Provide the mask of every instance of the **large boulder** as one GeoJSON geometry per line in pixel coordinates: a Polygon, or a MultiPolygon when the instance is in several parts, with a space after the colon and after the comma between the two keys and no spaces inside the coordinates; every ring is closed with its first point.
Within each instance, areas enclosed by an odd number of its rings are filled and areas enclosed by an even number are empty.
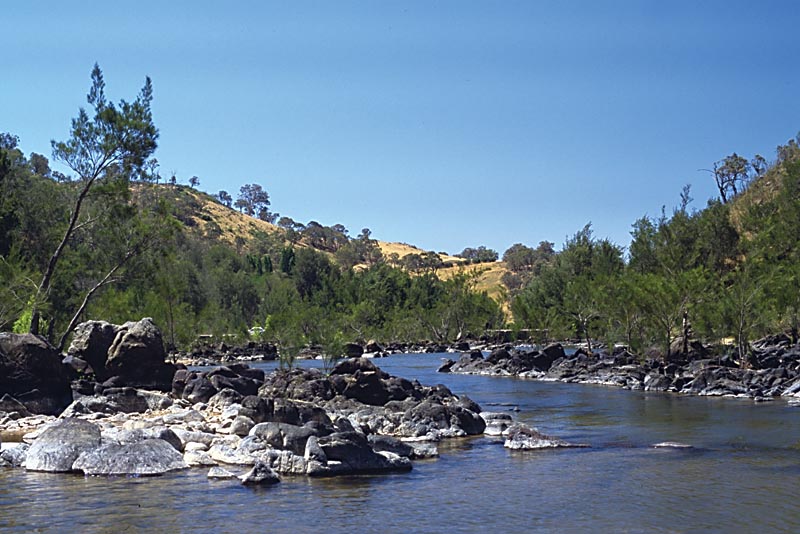
{"type": "Polygon", "coordinates": [[[413,436],[423,436],[433,432],[440,437],[459,437],[467,435],[478,435],[483,433],[486,427],[485,421],[476,413],[457,405],[448,405],[429,399],[421,402],[408,409],[403,415],[403,427],[413,436]]]}
{"type": "Polygon", "coordinates": [[[305,426],[300,426],[283,423],[269,422],[257,424],[250,430],[249,435],[258,437],[262,441],[273,448],[292,451],[296,454],[302,455],[305,450],[307,440],[316,433],[313,429],[305,426]]]}
{"type": "Polygon", "coordinates": [[[407,471],[412,469],[411,463],[408,459],[389,452],[378,453],[373,450],[366,436],[357,432],[341,432],[318,438],[318,445],[327,460],[327,467],[333,471],[329,474],[344,474],[369,473],[389,471],[407,471]]]}
{"type": "Polygon", "coordinates": [[[101,444],[101,434],[100,429],[96,424],[80,419],[67,418],[59,421],[42,432],[32,444],[27,453],[24,468],[33,471],[58,472],[69,472],[74,470],[73,465],[76,459],[83,453],[97,449],[101,444]]]}
{"type": "Polygon", "coordinates": [[[31,413],[54,415],[60,413],[72,400],[69,370],[62,362],[61,356],[44,338],[30,334],[0,333],[0,395],[9,394],[24,405],[31,413]]]}
{"type": "Polygon", "coordinates": [[[176,369],[174,365],[165,362],[166,354],[163,343],[162,334],[151,318],[144,318],[138,321],[115,325],[101,321],[89,321],[76,326],[74,337],[67,352],[74,361],[84,361],[88,363],[97,380],[108,386],[120,387],[125,386],[156,390],[167,392],[171,390],[176,369]]]}
{"type": "Polygon", "coordinates": [[[114,341],[117,332],[116,326],[104,321],[86,321],[75,328],[70,346],[67,351],[68,355],[82,360],[88,363],[98,381],[104,381],[109,377],[106,367],[109,349],[114,341]]]}
{"type": "Polygon", "coordinates": [[[108,351],[108,358],[106,362],[106,370],[110,376],[117,376],[121,378],[125,385],[165,391],[170,391],[172,386],[172,380],[176,370],[175,366],[165,363],[166,354],[161,333],[151,318],[144,318],[136,322],[127,322],[118,328],[113,342],[108,351]]]}
{"type": "Polygon", "coordinates": [[[143,439],[145,440],[122,443],[109,442],[97,448],[82,452],[74,462],[73,469],[82,471],[88,475],[132,475],[147,476],[158,475],[175,470],[184,469],[188,467],[184,461],[182,454],[166,441],[161,439],[143,439]]]}

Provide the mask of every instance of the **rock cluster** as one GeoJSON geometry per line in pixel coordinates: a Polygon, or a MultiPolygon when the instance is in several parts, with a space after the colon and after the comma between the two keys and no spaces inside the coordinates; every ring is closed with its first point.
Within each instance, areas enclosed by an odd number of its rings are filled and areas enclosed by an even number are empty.
{"type": "Polygon", "coordinates": [[[634,390],[665,391],[706,396],[736,396],[753,398],[761,400],[779,396],[800,397],[800,347],[791,345],[787,336],[775,336],[754,343],[744,369],[731,357],[710,358],[700,351],[693,352],[688,359],[671,358],[666,361],[659,359],[642,360],[623,350],[609,354],[605,352],[590,354],[582,350],[568,356],[560,344],[551,345],[540,351],[509,348],[498,348],[485,358],[479,350],[462,354],[459,360],[448,360],[439,368],[439,372],[447,372],[530,378],[543,380],[611,385],[634,390]]]}
{"type": "Polygon", "coordinates": [[[92,377],[95,381],[106,387],[133,387],[161,391],[170,391],[176,369],[175,365],[165,362],[166,354],[161,333],[151,318],[144,318],[139,321],[116,325],[101,321],[90,321],[79,324],[75,329],[73,339],[68,349],[66,361],[79,375],[92,377]]]}
{"type": "Polygon", "coordinates": [[[426,386],[386,374],[365,357],[341,361],[328,376],[318,369],[277,371],[270,375],[238,364],[203,372],[180,370],[174,376],[170,395],[129,387],[107,387],[78,397],[60,416],[49,421],[23,436],[31,448],[17,447],[0,464],[21,465],[30,470],[61,472],[81,472],[92,475],[152,475],[187,467],[225,468],[208,473],[213,477],[239,477],[243,484],[269,484],[280,475],[326,476],[411,470],[411,459],[437,456],[435,441],[445,438],[481,434],[486,427],[478,405],[464,396],[456,396],[444,386],[426,386]]]}

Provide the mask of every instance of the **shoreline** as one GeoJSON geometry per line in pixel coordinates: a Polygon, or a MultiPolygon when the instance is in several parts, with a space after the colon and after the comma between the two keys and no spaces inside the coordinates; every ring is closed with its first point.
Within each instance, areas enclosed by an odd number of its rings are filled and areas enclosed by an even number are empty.
{"type": "Polygon", "coordinates": [[[710,358],[703,354],[691,354],[686,358],[674,358],[668,361],[653,359],[642,360],[625,351],[618,351],[613,354],[603,353],[588,353],[581,349],[568,356],[560,344],[549,345],[541,350],[496,349],[486,357],[479,351],[463,352],[458,360],[448,359],[440,366],[439,372],[500,377],[510,377],[541,381],[610,386],[634,391],[663,392],[685,395],[751,399],[756,402],[767,402],[777,398],[796,399],[800,405],[800,346],[789,346],[784,342],[772,343],[768,340],[758,346],[749,359],[750,367],[742,368],[729,356],[710,358]]]}

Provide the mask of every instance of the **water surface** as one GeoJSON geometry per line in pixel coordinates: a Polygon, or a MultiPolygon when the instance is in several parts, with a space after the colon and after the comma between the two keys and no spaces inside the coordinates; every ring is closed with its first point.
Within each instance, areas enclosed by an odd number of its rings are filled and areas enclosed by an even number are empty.
{"type": "Polygon", "coordinates": [[[0,532],[62,531],[99,532],[405,532],[480,532],[489,529],[524,532],[800,532],[800,507],[796,489],[800,466],[800,410],[780,401],[758,405],[749,400],[687,397],[668,394],[633,392],[607,387],[435,373],[443,355],[400,355],[374,361],[386,371],[428,384],[443,383],[456,393],[465,393],[487,410],[508,412],[543,431],[573,442],[589,443],[592,448],[537,451],[508,451],[498,440],[481,437],[440,443],[441,458],[416,462],[410,473],[328,479],[285,477],[280,485],[261,489],[244,488],[233,481],[209,481],[203,468],[152,478],[108,478],[29,473],[22,470],[0,470],[0,532]],[[649,445],[668,440],[694,445],[688,450],[654,449],[649,445]]]}

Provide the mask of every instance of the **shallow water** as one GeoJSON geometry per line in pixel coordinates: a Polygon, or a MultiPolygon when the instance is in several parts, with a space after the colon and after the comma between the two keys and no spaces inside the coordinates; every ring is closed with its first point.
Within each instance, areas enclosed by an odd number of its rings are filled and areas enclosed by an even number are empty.
{"type": "Polygon", "coordinates": [[[506,450],[498,440],[480,437],[441,443],[441,458],[416,462],[411,473],[327,479],[286,478],[277,486],[260,489],[244,488],[233,481],[209,481],[204,468],[153,478],[106,478],[28,473],[22,470],[0,470],[0,531],[163,532],[477,532],[492,528],[520,532],[800,532],[800,503],[795,495],[800,466],[800,411],[781,401],[756,405],[750,400],[687,397],[626,391],[607,387],[435,373],[443,355],[400,355],[374,361],[388,372],[430,384],[443,383],[456,393],[465,393],[489,411],[510,411],[516,418],[566,440],[591,444],[591,448],[523,452],[506,450]],[[651,444],[669,440],[693,445],[692,450],[652,449],[651,444]]]}

